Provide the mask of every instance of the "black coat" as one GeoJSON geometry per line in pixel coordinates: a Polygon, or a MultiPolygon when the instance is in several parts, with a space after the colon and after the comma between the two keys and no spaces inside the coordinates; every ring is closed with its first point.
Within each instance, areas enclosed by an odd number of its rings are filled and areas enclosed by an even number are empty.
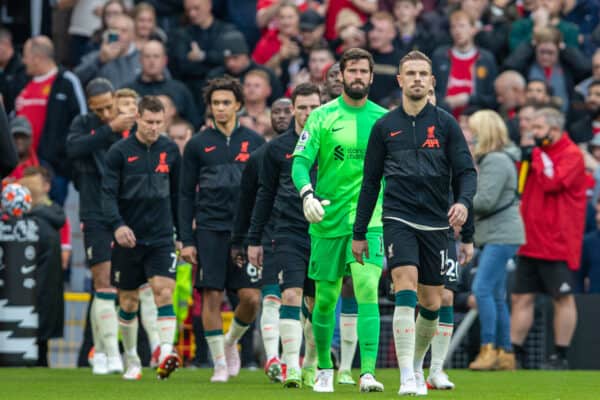
{"type": "Polygon", "coordinates": [[[0,93],[2,94],[4,105],[6,109],[6,112],[10,114],[13,111],[16,98],[24,87],[28,80],[25,67],[20,58],[15,52],[15,54],[4,69],[0,71],[0,93]]]}
{"type": "Polygon", "coordinates": [[[8,120],[2,104],[0,104],[0,154],[3,154],[0,158],[0,180],[12,172],[18,163],[18,157],[9,130],[8,120]]]}

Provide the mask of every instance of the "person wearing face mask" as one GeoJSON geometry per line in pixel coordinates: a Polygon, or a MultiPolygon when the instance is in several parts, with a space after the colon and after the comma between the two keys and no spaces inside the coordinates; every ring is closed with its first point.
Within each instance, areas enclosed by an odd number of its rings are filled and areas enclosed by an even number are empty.
{"type": "Polygon", "coordinates": [[[552,108],[541,108],[535,113],[530,126],[536,145],[532,152],[530,166],[522,197],[521,210],[525,227],[526,243],[519,248],[512,302],[511,335],[512,346],[522,366],[525,356],[524,343],[533,321],[535,293],[544,293],[552,296],[554,308],[554,331],[555,349],[545,365],[546,369],[568,369],[567,353],[577,323],[577,312],[573,294],[572,271],[578,270],[580,264],[586,205],[586,184],[584,160],[580,150],[564,131],[564,115],[557,110],[552,108]]]}

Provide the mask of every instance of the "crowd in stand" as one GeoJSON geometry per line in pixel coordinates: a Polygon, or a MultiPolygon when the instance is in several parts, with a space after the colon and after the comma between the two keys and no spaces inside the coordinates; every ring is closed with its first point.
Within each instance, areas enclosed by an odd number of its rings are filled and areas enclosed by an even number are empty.
{"type": "MultiPolygon", "coordinates": [[[[238,122],[268,140],[277,135],[271,107],[278,98],[288,97],[299,84],[311,82],[322,88],[322,102],[340,85],[335,62],[345,50],[356,47],[367,49],[374,56],[374,78],[368,98],[391,111],[401,103],[401,93],[396,82],[399,60],[411,50],[419,50],[431,58],[437,104],[458,119],[478,164],[480,183],[474,205],[476,246],[485,245],[480,258],[480,275],[475,278],[473,294],[482,316],[482,350],[472,369],[494,369],[498,363],[495,347],[520,355],[532,320],[534,292],[551,294],[559,324],[555,325],[556,368],[563,364],[577,322],[573,293],[600,293],[600,213],[600,87],[600,5],[594,0],[222,0],[137,1],[115,0],[58,0],[39,10],[27,10],[41,18],[39,26],[21,25],[30,15],[18,15],[10,22],[0,20],[0,90],[2,106],[9,117],[9,131],[17,150],[19,164],[6,175],[5,182],[40,178],[41,204],[64,205],[73,172],[66,140],[74,118],[89,112],[83,88],[96,78],[104,78],[116,89],[131,89],[134,97],[158,96],[166,109],[165,131],[183,149],[188,139],[215,125],[202,93],[209,80],[227,75],[241,80],[245,106],[238,112],[238,122]],[[512,304],[512,321],[507,309],[505,263],[516,254],[530,260],[520,274],[512,304]],[[547,273],[536,259],[566,264],[570,275],[547,273]]],[[[62,266],[68,264],[69,239],[64,234],[62,266]]],[[[120,123],[129,130],[134,120],[120,123]]]]}

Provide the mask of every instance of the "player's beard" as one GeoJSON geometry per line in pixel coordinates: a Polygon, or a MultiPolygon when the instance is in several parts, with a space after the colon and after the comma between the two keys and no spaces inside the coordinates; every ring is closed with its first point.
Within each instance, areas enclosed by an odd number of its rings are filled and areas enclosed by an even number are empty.
{"type": "Polygon", "coordinates": [[[412,91],[408,91],[407,96],[410,100],[416,102],[422,100],[422,99],[427,97],[427,91],[423,90],[422,93],[420,93],[412,91]]]}
{"type": "MultiPolygon", "coordinates": [[[[367,97],[370,89],[370,84],[360,81],[360,83],[364,85],[359,88],[350,84],[349,86],[344,80],[343,85],[343,89],[346,94],[351,98],[355,100],[359,100],[367,97]]],[[[355,81],[352,83],[356,83],[359,81],[355,81]]]]}

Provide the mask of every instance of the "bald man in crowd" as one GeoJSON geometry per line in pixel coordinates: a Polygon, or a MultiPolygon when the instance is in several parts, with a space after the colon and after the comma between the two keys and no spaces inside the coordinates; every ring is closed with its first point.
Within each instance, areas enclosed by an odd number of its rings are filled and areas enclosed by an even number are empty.
{"type": "Polygon", "coordinates": [[[525,79],[519,72],[512,70],[507,70],[498,75],[494,83],[495,92],[500,114],[504,119],[507,125],[511,139],[517,143],[520,137],[519,132],[518,113],[520,108],[525,104],[526,98],[526,90],[527,84],[525,79]]]}

